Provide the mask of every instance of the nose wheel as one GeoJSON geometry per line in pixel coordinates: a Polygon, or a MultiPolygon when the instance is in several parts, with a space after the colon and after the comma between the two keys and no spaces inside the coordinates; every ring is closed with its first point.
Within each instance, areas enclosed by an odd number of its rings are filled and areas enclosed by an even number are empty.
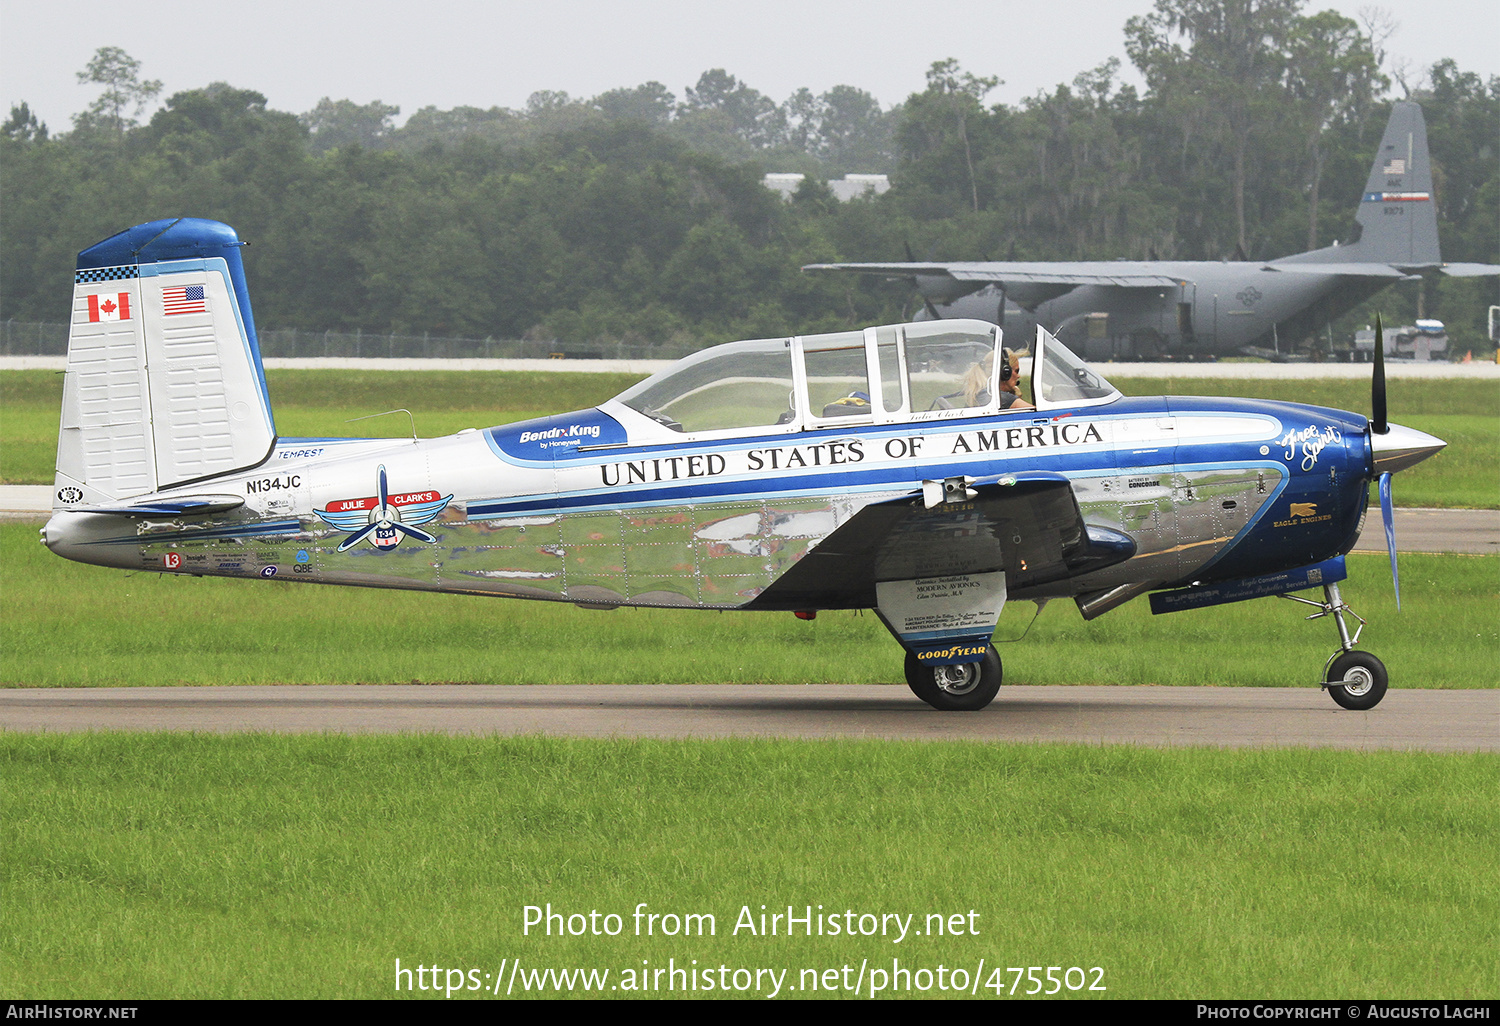
{"type": "Polygon", "coordinates": [[[918,698],[937,709],[945,711],[977,711],[988,705],[996,695],[1002,682],[1002,665],[996,649],[991,644],[982,660],[976,663],[942,666],[923,665],[909,651],[906,656],[905,674],[908,685],[918,698]]]}
{"type": "Polygon", "coordinates": [[[1370,710],[1381,701],[1387,689],[1388,677],[1386,669],[1381,661],[1370,653],[1352,650],[1334,654],[1325,675],[1324,686],[1333,700],[1341,707],[1352,710],[1370,710]]]}
{"type": "Polygon", "coordinates": [[[1333,619],[1340,637],[1340,649],[1333,654],[1326,665],[1321,686],[1340,707],[1358,711],[1372,709],[1382,700],[1388,688],[1388,673],[1383,663],[1375,655],[1353,649],[1366,622],[1341,599],[1337,583],[1324,585],[1325,600],[1321,602],[1292,595],[1282,597],[1317,607],[1319,611],[1307,616],[1309,620],[1330,615],[1333,619]],[[1344,618],[1346,614],[1359,622],[1352,635],[1344,618]]]}

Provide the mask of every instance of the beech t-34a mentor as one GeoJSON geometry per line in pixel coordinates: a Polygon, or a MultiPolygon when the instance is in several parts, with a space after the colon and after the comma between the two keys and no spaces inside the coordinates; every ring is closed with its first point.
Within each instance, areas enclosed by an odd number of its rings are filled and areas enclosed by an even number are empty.
{"type": "Polygon", "coordinates": [[[1014,399],[1018,369],[995,324],[950,320],[725,344],[692,355],[596,408],[433,439],[281,439],[274,428],[235,232],[218,222],[183,218],[140,225],[82,251],[77,268],[53,512],[41,538],[55,553],[84,562],[136,570],[456,592],[611,606],[797,611],[873,608],[905,650],[907,683],[937,709],[979,710],[995,696],[1002,676],[991,638],[1005,601],[1071,597],[1089,619],[1147,592],[1157,613],[1322,586],[1317,614],[1332,616],[1341,640],[1321,679],[1340,706],[1369,709],[1386,691],[1386,671],[1374,656],[1354,650],[1338,588],[1376,477],[1388,512],[1390,474],[1440,450],[1442,440],[1386,423],[1383,366],[1374,368],[1373,417],[1286,402],[1195,398],[1127,398],[1044,331],[1036,339],[1028,403],[1014,399]]]}

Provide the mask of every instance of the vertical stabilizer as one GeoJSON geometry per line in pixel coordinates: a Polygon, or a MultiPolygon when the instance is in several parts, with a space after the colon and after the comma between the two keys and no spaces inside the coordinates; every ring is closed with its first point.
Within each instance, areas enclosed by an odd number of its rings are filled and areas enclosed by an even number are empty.
{"type": "Polygon", "coordinates": [[[55,501],[62,506],[116,501],[255,466],[269,455],[275,435],[236,234],[230,227],[214,221],[184,218],[139,225],[80,252],[77,267],[58,453],[55,501]]]}
{"type": "Polygon", "coordinates": [[[1419,104],[1402,100],[1394,104],[1355,216],[1360,231],[1356,241],[1276,260],[1270,263],[1380,263],[1410,270],[1442,264],[1425,121],[1419,104]]]}
{"type": "Polygon", "coordinates": [[[1359,252],[1357,260],[1386,262],[1400,266],[1434,266],[1441,262],[1430,158],[1424,117],[1420,105],[1404,100],[1395,104],[1367,181],[1356,218],[1361,230],[1359,241],[1342,255],[1348,260],[1356,248],[1359,252]]]}

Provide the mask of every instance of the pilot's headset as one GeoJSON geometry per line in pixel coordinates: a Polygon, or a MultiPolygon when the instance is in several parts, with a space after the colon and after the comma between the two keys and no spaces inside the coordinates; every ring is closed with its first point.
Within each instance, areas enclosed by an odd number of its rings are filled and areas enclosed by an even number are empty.
{"type": "Polygon", "coordinates": [[[1007,382],[1019,376],[1019,358],[1014,351],[1008,348],[1002,348],[1002,364],[999,377],[1000,382],[1007,382]]]}

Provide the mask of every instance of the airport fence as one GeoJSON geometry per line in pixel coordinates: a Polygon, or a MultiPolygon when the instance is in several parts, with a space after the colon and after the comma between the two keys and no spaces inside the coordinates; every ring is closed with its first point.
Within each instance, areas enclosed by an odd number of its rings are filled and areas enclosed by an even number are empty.
{"type": "MultiPolygon", "coordinates": [[[[310,331],[292,328],[262,330],[257,333],[263,358],[426,358],[449,359],[481,358],[574,359],[677,359],[694,351],[698,347],[675,343],[641,344],[619,342],[563,343],[556,340],[473,338],[369,332],[310,331]]],[[[0,322],[0,356],[66,356],[69,327],[66,323],[7,321],[0,322]]]]}

